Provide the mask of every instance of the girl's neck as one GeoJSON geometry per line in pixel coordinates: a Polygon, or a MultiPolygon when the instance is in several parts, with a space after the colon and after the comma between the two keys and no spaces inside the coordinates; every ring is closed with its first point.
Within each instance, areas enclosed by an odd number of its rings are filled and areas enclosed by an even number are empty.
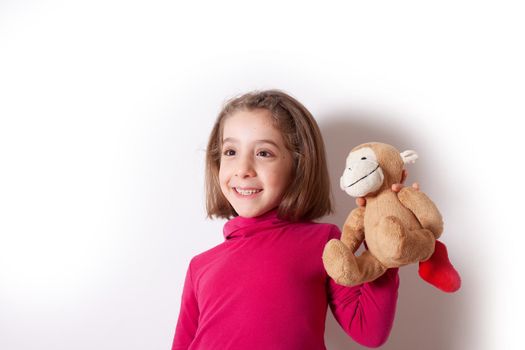
{"type": "Polygon", "coordinates": [[[267,212],[256,217],[246,217],[238,216],[225,223],[223,233],[226,240],[237,237],[248,237],[258,233],[265,228],[270,228],[289,224],[288,221],[279,219],[277,213],[279,209],[275,208],[267,212]]]}
{"type": "Polygon", "coordinates": [[[275,208],[268,211],[264,213],[254,217],[248,217],[238,216],[232,219],[236,219],[240,221],[247,221],[245,222],[253,221],[255,222],[266,219],[266,218],[275,217],[277,216],[278,209],[276,206],[275,208]]]}

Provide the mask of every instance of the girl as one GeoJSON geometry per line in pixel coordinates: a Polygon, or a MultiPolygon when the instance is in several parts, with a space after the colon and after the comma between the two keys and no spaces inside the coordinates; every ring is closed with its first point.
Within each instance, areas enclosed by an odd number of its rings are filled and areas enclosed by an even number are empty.
{"type": "Polygon", "coordinates": [[[398,269],[391,269],[375,281],[354,287],[341,287],[326,275],[321,258],[325,243],[332,238],[340,238],[341,233],[335,225],[318,223],[312,221],[332,212],[329,178],[326,164],[324,146],[318,126],[309,111],[298,101],[281,91],[271,90],[260,92],[251,92],[228,101],[219,114],[210,136],[206,155],[207,216],[230,219],[224,226],[225,242],[192,258],[187,272],[172,350],[187,349],[311,350],[325,349],[324,336],[326,313],[329,305],[337,321],[349,336],[364,346],[377,347],[384,343],[389,335],[394,319],[399,281],[398,269]]]}

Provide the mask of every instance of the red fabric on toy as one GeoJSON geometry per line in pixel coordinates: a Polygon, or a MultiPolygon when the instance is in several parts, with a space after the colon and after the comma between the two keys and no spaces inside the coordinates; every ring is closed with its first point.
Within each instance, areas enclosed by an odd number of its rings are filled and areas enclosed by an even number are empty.
{"type": "Polygon", "coordinates": [[[455,268],[454,268],[449,259],[446,247],[442,242],[436,240],[434,253],[428,260],[419,263],[419,274],[424,280],[445,292],[451,293],[457,291],[461,285],[461,279],[459,274],[455,268]]]}

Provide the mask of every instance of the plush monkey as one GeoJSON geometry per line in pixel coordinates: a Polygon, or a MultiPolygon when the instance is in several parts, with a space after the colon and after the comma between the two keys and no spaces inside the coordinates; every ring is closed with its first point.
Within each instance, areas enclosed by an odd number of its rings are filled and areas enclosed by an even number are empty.
{"type": "Polygon", "coordinates": [[[340,182],[341,189],[352,197],[365,197],[367,207],[358,207],[351,211],[343,226],[341,240],[333,239],[326,244],[323,253],[323,262],[328,275],[341,285],[351,286],[374,280],[383,274],[386,269],[419,262],[419,273],[422,278],[443,291],[450,292],[456,291],[460,286],[460,276],[449,261],[445,245],[437,240],[443,232],[443,222],[441,214],[429,197],[422,192],[410,187],[404,187],[397,193],[391,189],[392,185],[403,182],[404,164],[415,162],[418,156],[413,150],[401,153],[391,145],[375,142],[360,145],[354,148],[347,157],[346,166],[340,182]],[[364,240],[367,248],[359,257],[354,254],[364,240]]]}

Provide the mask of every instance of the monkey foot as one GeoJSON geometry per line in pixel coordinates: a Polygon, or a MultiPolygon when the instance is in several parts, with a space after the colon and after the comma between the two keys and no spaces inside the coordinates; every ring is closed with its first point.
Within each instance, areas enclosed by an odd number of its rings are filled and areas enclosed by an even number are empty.
{"type": "Polygon", "coordinates": [[[455,268],[454,268],[449,259],[446,247],[441,241],[435,241],[435,250],[432,256],[427,260],[419,263],[419,274],[421,278],[441,290],[450,293],[457,291],[461,285],[461,279],[459,274],[455,268]]]}

